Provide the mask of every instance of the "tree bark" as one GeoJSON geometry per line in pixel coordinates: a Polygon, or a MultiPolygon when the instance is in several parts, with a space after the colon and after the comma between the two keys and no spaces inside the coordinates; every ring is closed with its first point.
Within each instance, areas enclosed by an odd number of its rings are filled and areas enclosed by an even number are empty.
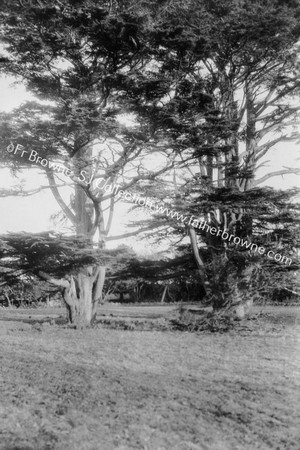
{"type": "Polygon", "coordinates": [[[249,190],[253,187],[254,181],[253,175],[255,171],[256,165],[256,159],[258,147],[257,143],[257,139],[256,124],[257,118],[255,112],[255,102],[254,98],[253,87],[250,82],[246,81],[245,89],[246,101],[246,114],[247,112],[246,121],[246,151],[245,164],[246,174],[248,171],[248,176],[246,175],[244,180],[243,180],[241,188],[245,191],[249,190]]]}
{"type": "Polygon", "coordinates": [[[87,212],[87,198],[86,194],[83,189],[80,185],[75,185],[75,197],[74,202],[76,217],[75,226],[76,224],[76,234],[79,236],[89,237],[89,233],[92,227],[92,221],[90,217],[87,212]]]}
{"type": "Polygon", "coordinates": [[[97,306],[102,298],[102,293],[105,277],[105,266],[99,266],[91,265],[79,269],[77,273],[68,276],[68,279],[56,279],[40,271],[39,275],[50,283],[63,288],[63,297],[67,311],[67,316],[69,323],[81,327],[79,328],[90,326],[95,322],[96,316],[97,306]]]}
{"type": "Polygon", "coordinates": [[[167,284],[164,288],[163,293],[161,299],[161,303],[164,303],[166,295],[168,289],[168,285],[167,284]]]}
{"type": "Polygon", "coordinates": [[[202,284],[206,296],[206,292],[205,283],[207,278],[206,275],[205,266],[203,261],[200,255],[198,246],[197,241],[197,236],[194,228],[193,227],[189,227],[189,235],[191,243],[193,253],[197,266],[202,284]]]}

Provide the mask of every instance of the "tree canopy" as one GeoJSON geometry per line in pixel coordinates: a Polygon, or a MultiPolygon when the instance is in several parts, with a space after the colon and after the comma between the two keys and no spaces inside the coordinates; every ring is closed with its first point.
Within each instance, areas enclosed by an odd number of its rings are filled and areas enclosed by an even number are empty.
{"type": "MultiPolygon", "coordinates": [[[[17,169],[39,167],[44,171],[49,187],[65,216],[72,224],[77,236],[89,241],[88,250],[97,233],[99,246],[103,248],[111,225],[116,204],[120,199],[114,189],[106,191],[103,187],[117,185],[124,191],[142,192],[150,199],[158,198],[181,213],[193,215],[196,222],[202,220],[237,237],[273,245],[279,232],[285,228],[290,230],[283,253],[287,255],[296,254],[295,226],[298,222],[298,206],[288,200],[296,191],[285,193],[258,187],[272,176],[300,172],[297,168],[289,167],[257,177],[257,172],[276,145],[298,140],[299,103],[294,100],[299,94],[299,70],[300,2],[296,0],[277,1],[203,0],[132,1],[56,0],[49,5],[39,0],[28,3],[4,0],[1,14],[0,37],[3,47],[0,63],[2,73],[18,77],[35,97],[34,101],[27,102],[11,113],[1,114],[2,166],[17,169]],[[73,189],[69,203],[64,200],[60,190],[67,184],[73,189]],[[106,207],[110,211],[106,223],[104,219],[106,207]],[[154,161],[158,164],[154,170],[149,167],[154,161]],[[167,181],[174,185],[166,189],[167,181]]],[[[252,256],[243,252],[189,223],[179,224],[167,217],[155,217],[151,224],[143,220],[145,227],[163,226],[161,233],[172,233],[181,239],[187,235],[190,240],[188,250],[193,254],[203,286],[211,279],[211,288],[215,289],[216,272],[223,273],[227,283],[219,282],[218,307],[227,304],[234,288],[229,270],[240,276],[239,265],[247,272],[252,256]]],[[[94,259],[88,272],[91,278],[98,272],[99,260],[94,259]]],[[[35,265],[36,250],[30,254],[26,246],[29,264],[35,265]]],[[[63,237],[53,253],[61,256],[60,245],[66,245],[63,237]]],[[[32,248],[39,249],[38,241],[32,248]]],[[[44,241],[43,252],[48,247],[44,241]]]]}

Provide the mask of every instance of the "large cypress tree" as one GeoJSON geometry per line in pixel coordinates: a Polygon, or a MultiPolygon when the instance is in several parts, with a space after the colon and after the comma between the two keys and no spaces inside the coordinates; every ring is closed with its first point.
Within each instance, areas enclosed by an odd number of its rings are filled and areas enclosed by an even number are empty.
{"type": "MultiPolygon", "coordinates": [[[[148,51],[151,25],[147,7],[134,7],[134,2],[112,1],[107,2],[62,0],[48,4],[38,1],[24,3],[17,1],[4,1],[1,16],[1,40],[4,49],[1,58],[1,69],[3,73],[18,76],[37,100],[28,102],[10,114],[2,114],[1,120],[2,153],[1,158],[3,166],[20,169],[39,166],[48,178],[49,187],[67,219],[71,222],[78,237],[82,237],[91,243],[97,231],[99,247],[103,247],[111,224],[116,198],[116,190],[102,189],[103,186],[119,185],[123,189],[132,188],[143,179],[154,179],[169,168],[173,163],[167,160],[165,165],[157,171],[150,171],[141,161],[154,152],[157,138],[156,131],[148,121],[142,124],[138,121],[130,128],[122,125],[119,119],[121,113],[137,113],[133,104],[124,109],[124,88],[127,78],[137,77],[152,60],[152,52],[148,51]],[[69,204],[65,202],[60,192],[57,180],[61,178],[63,172],[63,182],[73,185],[74,191],[69,204]],[[104,221],[105,201],[109,201],[109,215],[106,225],[104,221]]],[[[82,302],[82,307],[76,310],[90,321],[93,284],[91,280],[99,272],[104,277],[105,267],[98,266],[96,259],[89,269],[76,270],[77,288],[73,299],[82,302]]]]}
{"type": "MultiPolygon", "coordinates": [[[[297,220],[296,206],[290,203],[291,216],[279,212],[288,208],[288,194],[258,188],[259,184],[274,176],[299,172],[298,168],[285,168],[278,172],[270,172],[260,179],[256,179],[256,173],[265,156],[278,144],[297,140],[299,136],[296,125],[299,118],[299,108],[293,101],[293,97],[299,94],[298,42],[299,38],[299,2],[271,2],[227,0],[223,3],[211,1],[168,2],[160,21],[159,39],[161,44],[159,56],[163,59],[159,68],[162,77],[169,76],[173,81],[172,90],[158,107],[156,116],[162,127],[162,134],[179,156],[186,168],[186,180],[171,192],[161,193],[161,198],[165,197],[166,206],[186,214],[193,214],[195,223],[205,221],[209,226],[224,230],[229,235],[261,242],[263,232],[267,239],[290,221],[297,220]]],[[[174,224],[169,217],[156,219],[156,225],[168,224],[182,235],[188,232],[195,259],[202,279],[224,272],[214,304],[218,308],[232,301],[230,287],[226,289],[229,295],[223,295],[228,278],[227,262],[234,249],[219,236],[197,230],[197,225],[174,224]],[[204,240],[206,245],[199,248],[199,243],[204,240]]],[[[242,274],[233,266],[246,265],[235,256],[229,265],[238,278],[242,274]]],[[[293,231],[289,240],[291,251],[293,238],[293,231]]]]}

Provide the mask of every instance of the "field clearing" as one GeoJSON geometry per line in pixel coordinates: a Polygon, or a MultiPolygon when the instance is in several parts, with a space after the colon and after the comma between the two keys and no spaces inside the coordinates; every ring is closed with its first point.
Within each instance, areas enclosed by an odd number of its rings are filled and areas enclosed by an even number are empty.
{"type": "MultiPolygon", "coordinates": [[[[41,326],[36,322],[62,314],[62,309],[0,310],[1,351],[0,356],[0,450],[126,450],[132,449],[155,450],[255,450],[274,449],[299,450],[300,432],[300,308],[268,308],[260,319],[226,334],[146,331],[127,331],[108,329],[101,326],[83,331],[71,329],[48,323],[41,326]]],[[[127,307],[107,305],[100,311],[107,316],[153,318],[165,315],[170,307],[127,307]]]]}

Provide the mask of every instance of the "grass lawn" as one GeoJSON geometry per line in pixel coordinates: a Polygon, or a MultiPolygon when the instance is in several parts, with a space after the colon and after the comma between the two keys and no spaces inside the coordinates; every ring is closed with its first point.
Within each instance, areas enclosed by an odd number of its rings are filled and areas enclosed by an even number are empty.
{"type": "Polygon", "coordinates": [[[11,310],[10,319],[15,315],[17,320],[9,322],[7,312],[0,312],[0,450],[124,450],[128,449],[151,450],[256,450],[272,449],[300,450],[300,333],[299,308],[275,308],[251,328],[247,327],[224,334],[146,331],[127,331],[98,327],[83,331],[47,324],[41,327],[19,321],[21,314],[11,310]]]}

